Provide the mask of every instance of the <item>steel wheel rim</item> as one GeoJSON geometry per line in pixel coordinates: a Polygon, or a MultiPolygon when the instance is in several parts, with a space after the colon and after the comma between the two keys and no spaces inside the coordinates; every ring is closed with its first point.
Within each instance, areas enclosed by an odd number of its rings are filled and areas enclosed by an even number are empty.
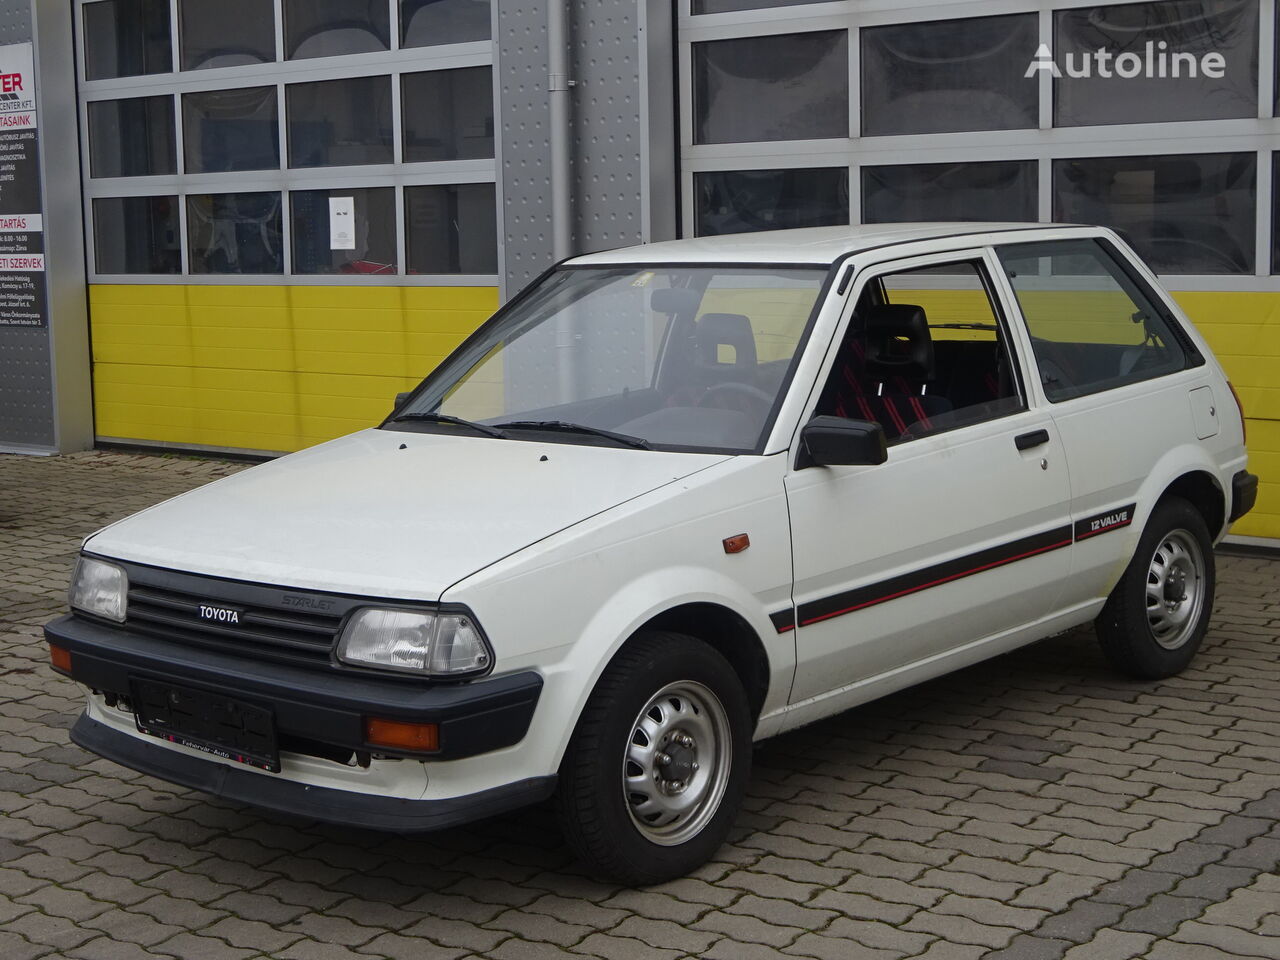
{"type": "Polygon", "coordinates": [[[632,724],[622,759],[622,795],[632,822],[643,837],[661,846],[673,846],[686,842],[703,830],[718,810],[726,790],[732,763],[732,735],[726,710],[711,689],[695,681],[679,681],[663,687],[645,705],[632,724]]]}
{"type": "Polygon", "coordinates": [[[1205,567],[1203,553],[1199,542],[1189,531],[1179,528],[1169,532],[1156,545],[1148,569],[1144,599],[1147,619],[1152,636],[1158,645],[1169,650],[1177,649],[1186,644],[1194,632],[1204,604],[1205,582],[1205,567]]]}

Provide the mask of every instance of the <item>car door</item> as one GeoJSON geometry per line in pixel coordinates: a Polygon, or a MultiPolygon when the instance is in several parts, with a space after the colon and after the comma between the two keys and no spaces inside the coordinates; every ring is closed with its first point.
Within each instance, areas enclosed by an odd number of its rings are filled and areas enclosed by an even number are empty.
{"type": "MultiPolygon", "coordinates": [[[[882,420],[892,436],[884,464],[863,466],[790,468],[785,480],[792,529],[797,670],[791,702],[816,697],[1037,620],[1052,611],[1070,551],[1069,482],[1057,428],[1046,411],[1027,403],[1021,364],[991,278],[995,260],[981,250],[880,264],[861,272],[806,416],[825,414],[882,420]],[[882,367],[868,368],[867,351],[881,355],[880,314],[913,314],[912,305],[924,313],[936,366],[923,384],[881,382],[882,367]],[[911,424],[898,423],[918,411],[926,417],[911,424]],[[887,395],[900,413],[886,412],[887,395]]],[[[891,316],[887,349],[916,349],[909,335],[897,336],[891,316]]]]}
{"type": "Polygon", "coordinates": [[[1104,239],[1087,237],[1004,245],[996,251],[1016,300],[1014,307],[1029,335],[1040,391],[1059,429],[1071,474],[1071,511],[1076,540],[1071,572],[1064,582],[1064,605],[1083,603],[1106,595],[1131,554],[1132,537],[1117,536],[1154,505],[1139,502],[1139,490],[1166,452],[1217,431],[1216,416],[1205,409],[1198,425],[1193,411],[1230,399],[1202,396],[1211,389],[1202,357],[1130,263],[1104,239]]]}

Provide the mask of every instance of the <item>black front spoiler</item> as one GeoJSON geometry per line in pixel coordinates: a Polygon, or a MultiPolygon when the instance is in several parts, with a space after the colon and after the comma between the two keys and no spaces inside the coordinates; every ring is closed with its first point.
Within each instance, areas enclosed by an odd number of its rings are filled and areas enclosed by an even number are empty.
{"type": "Polygon", "coordinates": [[[300,817],[356,827],[398,832],[428,832],[470,822],[547,799],[555,790],[556,776],[531,778],[461,797],[430,800],[408,800],[312,785],[181,753],[157,742],[153,744],[90,718],[83,714],[70,731],[72,741],[91,752],[148,775],[234,801],[300,817]]]}

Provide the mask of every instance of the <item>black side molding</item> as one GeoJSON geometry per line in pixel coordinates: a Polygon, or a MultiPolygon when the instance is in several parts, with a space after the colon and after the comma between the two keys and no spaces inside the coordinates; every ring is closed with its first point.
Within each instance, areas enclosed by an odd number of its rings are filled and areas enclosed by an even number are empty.
{"type": "Polygon", "coordinates": [[[1232,479],[1232,504],[1229,522],[1234,522],[1242,517],[1252,509],[1256,503],[1259,480],[1258,476],[1242,470],[1236,473],[1232,479]]]}
{"type": "Polygon", "coordinates": [[[291,815],[349,826],[400,832],[426,832],[455,826],[542,801],[555,792],[556,776],[531,778],[461,797],[432,800],[409,800],[316,786],[184,754],[121,732],[82,714],[69,734],[73,742],[89,751],[140,772],[224,798],[291,815]]]}

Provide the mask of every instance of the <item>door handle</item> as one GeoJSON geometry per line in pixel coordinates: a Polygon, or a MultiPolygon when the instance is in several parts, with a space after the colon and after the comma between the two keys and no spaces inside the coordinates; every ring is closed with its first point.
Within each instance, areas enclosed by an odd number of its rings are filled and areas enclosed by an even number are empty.
{"type": "Polygon", "coordinates": [[[1015,445],[1019,451],[1030,449],[1048,443],[1050,438],[1047,429],[1038,430],[1019,435],[1015,439],[1015,445]]]}

